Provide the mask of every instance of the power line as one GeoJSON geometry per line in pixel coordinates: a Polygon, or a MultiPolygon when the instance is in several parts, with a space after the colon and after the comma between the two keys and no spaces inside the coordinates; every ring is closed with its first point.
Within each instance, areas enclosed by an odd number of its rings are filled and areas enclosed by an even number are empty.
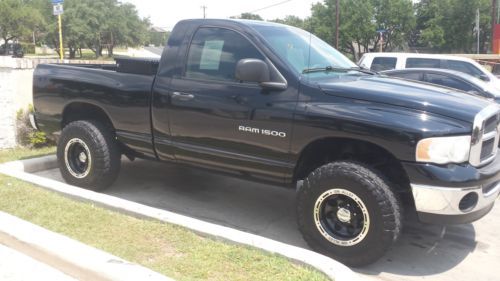
{"type": "Polygon", "coordinates": [[[294,0],[284,0],[286,1],[282,1],[265,7],[254,10],[249,12],[249,13],[253,13],[257,12],[270,8],[280,5],[285,4],[285,3],[293,1],[294,0]]]}

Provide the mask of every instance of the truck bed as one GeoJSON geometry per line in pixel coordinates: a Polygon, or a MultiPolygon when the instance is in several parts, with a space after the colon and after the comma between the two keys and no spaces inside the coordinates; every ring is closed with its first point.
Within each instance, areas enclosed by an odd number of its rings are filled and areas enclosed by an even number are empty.
{"type": "MultiPolygon", "coordinates": [[[[143,58],[119,57],[115,57],[115,64],[71,64],[71,66],[78,67],[94,69],[98,69],[117,72],[134,74],[145,75],[155,75],[157,72],[159,64],[159,59],[143,58]]],[[[66,64],[60,64],[63,65],[68,65],[66,64]]]]}
{"type": "Polygon", "coordinates": [[[125,139],[127,143],[136,143],[141,147],[140,151],[146,154],[153,154],[152,144],[150,112],[151,90],[159,61],[146,59],[140,59],[118,58],[116,64],[71,65],[57,64],[42,64],[37,67],[34,74],[34,86],[33,97],[39,125],[50,134],[60,132],[65,113],[69,110],[81,110],[77,107],[82,104],[93,104],[109,117],[112,124],[116,131],[118,138],[125,139]]]}

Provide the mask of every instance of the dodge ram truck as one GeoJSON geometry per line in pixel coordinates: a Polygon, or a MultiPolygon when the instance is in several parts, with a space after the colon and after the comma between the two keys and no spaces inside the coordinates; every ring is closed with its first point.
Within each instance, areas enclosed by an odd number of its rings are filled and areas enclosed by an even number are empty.
{"type": "Polygon", "coordinates": [[[290,26],[258,21],[205,19],[180,21],[174,28],[159,60],[119,58],[112,65],[39,65],[34,72],[34,113],[31,119],[34,126],[58,141],[57,154],[61,174],[68,183],[95,190],[110,186],[118,175],[122,156],[168,162],[196,167],[247,179],[296,189],[296,214],[299,230],[311,248],[351,266],[367,265],[381,257],[402,232],[403,214],[417,218],[422,222],[440,224],[461,224],[478,220],[491,210],[500,190],[500,159],[498,155],[500,114],[499,106],[485,99],[450,89],[380,75],[360,68],[328,44],[308,32],[290,26]]]}

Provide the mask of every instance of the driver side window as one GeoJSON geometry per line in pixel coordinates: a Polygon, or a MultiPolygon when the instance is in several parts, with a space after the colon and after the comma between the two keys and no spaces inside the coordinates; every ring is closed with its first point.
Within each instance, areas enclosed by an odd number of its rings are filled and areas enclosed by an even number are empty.
{"type": "Polygon", "coordinates": [[[193,38],[189,51],[186,69],[185,77],[189,78],[207,80],[229,81],[238,82],[235,78],[236,65],[240,59],[253,58],[263,60],[265,59],[261,54],[248,40],[238,33],[231,30],[220,28],[200,28],[193,38]]]}

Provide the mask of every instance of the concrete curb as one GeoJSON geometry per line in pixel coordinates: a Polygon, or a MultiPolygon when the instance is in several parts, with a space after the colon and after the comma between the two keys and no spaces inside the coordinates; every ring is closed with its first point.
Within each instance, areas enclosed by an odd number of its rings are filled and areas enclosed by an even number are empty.
{"type": "Polygon", "coordinates": [[[340,281],[350,281],[361,280],[360,276],[344,265],[330,258],[312,251],[280,242],[253,234],[196,219],[171,212],[159,209],[111,196],[94,192],[31,174],[27,171],[35,172],[43,170],[43,167],[53,167],[54,162],[57,166],[55,155],[36,159],[10,162],[0,165],[0,173],[39,185],[45,189],[57,192],[66,196],[80,201],[91,202],[109,209],[137,217],[157,220],[181,226],[201,234],[237,243],[254,247],[273,253],[278,254],[305,265],[310,266],[322,272],[333,280],[340,281]]]}
{"type": "Polygon", "coordinates": [[[50,231],[0,211],[0,244],[4,245],[28,255],[62,272],[79,280],[88,280],[105,281],[116,280],[127,281],[144,280],[165,281],[172,280],[167,277],[138,265],[126,261],[110,254],[94,248],[59,234],[50,231]]]}

